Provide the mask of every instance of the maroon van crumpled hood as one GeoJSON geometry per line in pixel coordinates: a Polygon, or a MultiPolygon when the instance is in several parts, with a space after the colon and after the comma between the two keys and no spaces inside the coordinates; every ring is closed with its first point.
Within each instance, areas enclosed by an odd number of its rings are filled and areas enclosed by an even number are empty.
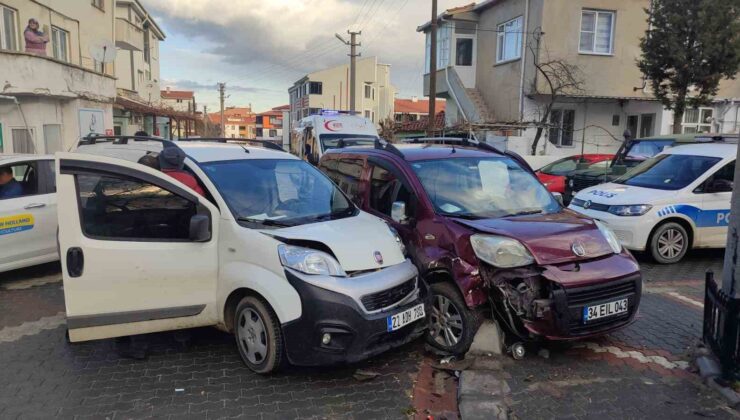
{"type": "Polygon", "coordinates": [[[595,224],[591,220],[567,209],[555,214],[542,214],[490,219],[472,220],[454,219],[459,223],[472,228],[482,233],[487,233],[509,237],[518,240],[531,252],[537,263],[541,265],[565,263],[591,259],[613,253],[612,249],[595,224]],[[573,246],[576,242],[580,243],[586,252],[581,258],[574,253],[573,246]]]}

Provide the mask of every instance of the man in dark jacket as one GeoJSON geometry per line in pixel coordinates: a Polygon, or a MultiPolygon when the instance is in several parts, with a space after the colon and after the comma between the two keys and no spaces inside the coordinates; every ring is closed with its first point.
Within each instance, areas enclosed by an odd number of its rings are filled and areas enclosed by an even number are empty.
{"type": "Polygon", "coordinates": [[[23,188],[21,184],[13,178],[13,173],[12,168],[8,166],[9,167],[0,167],[0,200],[6,199],[10,199],[20,197],[23,195],[23,188]]]}

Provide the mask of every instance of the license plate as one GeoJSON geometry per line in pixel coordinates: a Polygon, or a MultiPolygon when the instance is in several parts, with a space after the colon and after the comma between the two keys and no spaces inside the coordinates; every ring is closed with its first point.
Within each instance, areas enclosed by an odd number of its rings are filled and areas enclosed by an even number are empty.
{"type": "Polygon", "coordinates": [[[628,298],[592,306],[583,307],[583,321],[586,322],[602,318],[609,317],[628,312],[628,298]]]}
{"type": "Polygon", "coordinates": [[[401,312],[387,317],[387,331],[389,332],[397,330],[415,321],[425,317],[424,304],[420,304],[401,312]]]}

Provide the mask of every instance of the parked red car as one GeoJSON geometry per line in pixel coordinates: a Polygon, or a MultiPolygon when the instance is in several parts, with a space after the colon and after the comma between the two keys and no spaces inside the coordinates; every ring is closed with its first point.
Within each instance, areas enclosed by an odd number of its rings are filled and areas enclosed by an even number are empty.
{"type": "Polygon", "coordinates": [[[565,184],[566,178],[569,174],[577,169],[577,164],[582,160],[591,165],[599,163],[603,163],[605,168],[615,155],[607,154],[584,154],[580,155],[570,156],[556,161],[549,164],[540,169],[536,173],[538,178],[550,192],[565,193],[565,184]]]}
{"type": "Polygon", "coordinates": [[[638,265],[629,252],[623,249],[614,233],[601,223],[563,207],[538,181],[527,164],[516,155],[501,152],[488,145],[465,141],[460,145],[412,144],[394,146],[377,142],[375,147],[349,147],[330,151],[322,157],[319,167],[362,209],[382,218],[400,234],[412,259],[432,291],[428,343],[448,352],[458,354],[467,351],[477,330],[481,314],[493,314],[505,328],[509,337],[519,337],[511,346],[512,353],[522,355],[524,342],[543,338],[566,340],[602,334],[624,327],[633,321],[640,301],[642,282],[638,265]]]}

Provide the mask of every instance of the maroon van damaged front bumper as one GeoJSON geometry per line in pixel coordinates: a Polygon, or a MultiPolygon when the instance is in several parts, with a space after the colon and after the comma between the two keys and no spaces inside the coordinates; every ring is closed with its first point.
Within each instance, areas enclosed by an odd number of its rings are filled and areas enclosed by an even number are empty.
{"type": "Polygon", "coordinates": [[[484,279],[491,289],[491,295],[498,310],[498,317],[511,317],[515,324],[523,327],[529,335],[528,339],[571,340],[601,335],[624,327],[633,322],[638,309],[642,290],[642,282],[638,264],[627,252],[578,263],[538,266],[507,270],[495,269],[482,263],[481,270],[484,279]],[[628,299],[628,312],[591,321],[584,321],[584,307],[610,302],[624,298],[628,299]]]}

